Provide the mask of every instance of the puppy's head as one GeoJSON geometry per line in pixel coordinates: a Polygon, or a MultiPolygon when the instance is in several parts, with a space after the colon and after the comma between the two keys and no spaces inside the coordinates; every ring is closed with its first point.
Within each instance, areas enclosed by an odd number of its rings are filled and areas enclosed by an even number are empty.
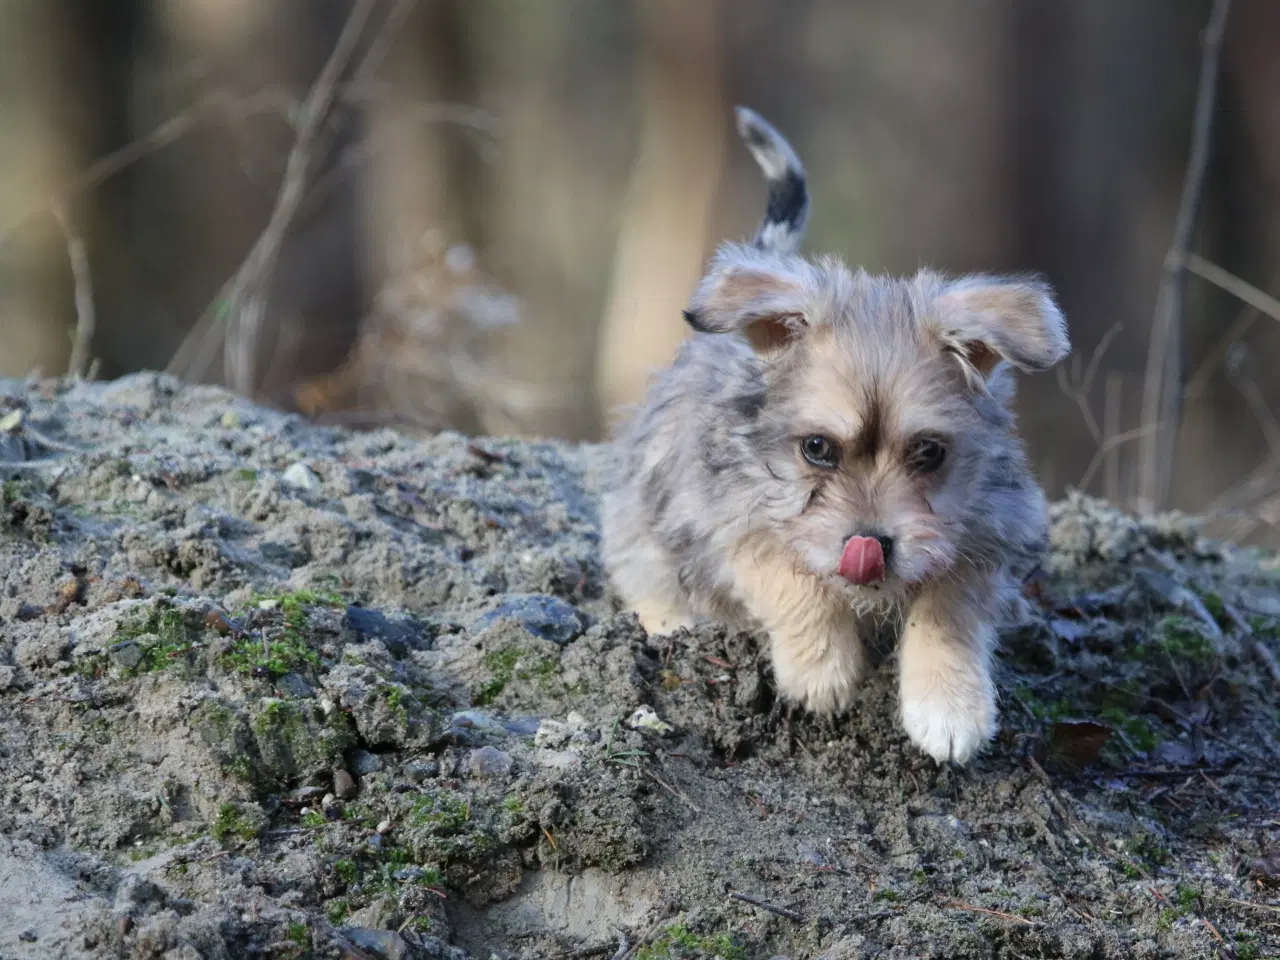
{"type": "Polygon", "coordinates": [[[776,256],[737,244],[722,248],[696,292],[686,319],[699,332],[742,337],[755,353],[765,401],[751,412],[755,423],[738,434],[750,438],[751,462],[742,464],[755,488],[750,519],[752,531],[783,544],[805,568],[848,591],[855,603],[892,601],[916,584],[947,576],[958,563],[997,564],[1039,524],[1040,493],[1030,477],[1011,422],[1012,370],[1045,371],[1070,352],[1065,323],[1048,287],[1034,279],[974,277],[953,280],[925,271],[909,279],[878,278],[850,271],[836,261],[776,256]]]}

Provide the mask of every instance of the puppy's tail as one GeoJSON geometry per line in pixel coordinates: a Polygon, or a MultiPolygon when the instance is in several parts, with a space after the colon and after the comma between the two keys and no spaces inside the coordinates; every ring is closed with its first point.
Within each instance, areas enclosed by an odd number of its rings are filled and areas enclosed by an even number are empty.
{"type": "Polygon", "coordinates": [[[764,174],[768,185],[767,210],[753,241],[756,247],[769,253],[788,254],[795,252],[802,240],[807,220],[809,202],[804,168],[790,144],[775,128],[754,111],[739,105],[736,109],[737,128],[764,174]]]}

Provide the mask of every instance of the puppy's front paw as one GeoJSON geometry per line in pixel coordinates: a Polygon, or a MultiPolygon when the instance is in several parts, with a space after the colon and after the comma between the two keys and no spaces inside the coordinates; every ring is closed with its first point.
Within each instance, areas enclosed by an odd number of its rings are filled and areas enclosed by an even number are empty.
{"type": "Polygon", "coordinates": [[[920,695],[904,695],[901,708],[902,724],[908,736],[915,745],[940,763],[950,760],[962,764],[966,762],[993,737],[996,731],[996,710],[993,692],[987,683],[976,689],[961,689],[936,686],[920,695]]]}
{"type": "Polygon", "coordinates": [[[773,663],[777,687],[783,697],[818,715],[830,716],[842,713],[851,705],[861,672],[861,659],[858,649],[832,650],[825,656],[812,662],[796,662],[786,647],[775,642],[773,663]]]}
{"type": "Polygon", "coordinates": [[[831,671],[825,674],[811,673],[802,677],[790,676],[785,678],[778,676],[778,689],[785,698],[798,704],[816,715],[833,716],[844,712],[851,704],[857,679],[856,674],[837,671],[831,671]]]}

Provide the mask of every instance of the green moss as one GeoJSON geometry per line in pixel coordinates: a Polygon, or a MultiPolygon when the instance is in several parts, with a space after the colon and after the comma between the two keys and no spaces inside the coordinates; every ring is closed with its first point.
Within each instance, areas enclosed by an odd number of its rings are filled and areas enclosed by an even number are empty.
{"type": "Polygon", "coordinates": [[[1200,891],[1187,885],[1179,884],[1176,889],[1175,897],[1179,907],[1184,914],[1191,913],[1197,909],[1200,901],[1200,891]]]}
{"type": "Polygon", "coordinates": [[[388,685],[383,688],[383,695],[389,709],[403,721],[408,717],[407,691],[400,687],[388,685]]]}
{"type": "Polygon", "coordinates": [[[1210,665],[1216,660],[1217,652],[1213,644],[1205,634],[1203,629],[1197,622],[1183,616],[1168,616],[1159,621],[1153,631],[1154,637],[1164,651],[1173,657],[1199,665],[1210,665]]]}
{"type": "Polygon", "coordinates": [[[294,944],[303,949],[310,949],[312,941],[310,928],[306,924],[300,923],[289,923],[287,930],[287,938],[294,944]]]}
{"type": "Polygon", "coordinates": [[[160,600],[146,613],[123,624],[113,638],[113,645],[133,641],[137,643],[143,655],[136,666],[124,670],[125,676],[134,676],[163,669],[185,661],[185,656],[198,649],[204,628],[196,613],[179,610],[169,606],[167,600],[160,600]]]}
{"type": "Polygon", "coordinates": [[[533,655],[515,645],[510,645],[490,652],[484,657],[484,664],[492,676],[476,690],[473,699],[478,706],[493,702],[513,680],[532,681],[544,687],[556,675],[559,664],[555,657],[543,655],[533,655]]]}
{"type": "Polygon", "coordinates": [[[1138,750],[1149,753],[1158,744],[1159,738],[1151,722],[1142,716],[1131,713],[1120,707],[1110,706],[1102,708],[1099,712],[1099,717],[1120,731],[1127,740],[1138,750]]]}
{"type": "Polygon", "coordinates": [[[259,474],[256,470],[248,468],[243,468],[236,471],[235,475],[239,480],[247,482],[255,482],[259,474]]]}
{"type": "Polygon", "coordinates": [[[416,827],[426,827],[439,834],[454,833],[464,829],[470,819],[470,805],[464,795],[448,791],[442,791],[438,793],[426,794],[415,801],[409,813],[409,822],[416,827]]]}
{"type": "Polygon", "coordinates": [[[741,960],[746,954],[728,935],[704,936],[695,933],[682,923],[667,926],[650,944],[643,947],[636,953],[636,960],[675,960],[679,958],[715,958],[719,960],[741,960]]]}
{"type": "Polygon", "coordinates": [[[334,862],[334,872],[346,887],[350,887],[354,885],[359,878],[360,871],[356,862],[350,858],[344,858],[334,862]]]}
{"type": "Polygon", "coordinates": [[[1210,590],[1197,588],[1196,592],[1204,605],[1207,612],[1221,625],[1226,625],[1230,623],[1225,603],[1220,595],[1210,590]]]}
{"type": "Polygon", "coordinates": [[[249,757],[242,755],[231,758],[225,765],[225,768],[229,774],[242,783],[253,785],[257,783],[260,777],[260,772],[249,757]]]}
{"type": "Polygon", "coordinates": [[[16,502],[24,496],[25,492],[25,485],[21,480],[11,479],[0,485],[0,504],[7,506],[16,502]]]}
{"type": "Polygon", "coordinates": [[[326,916],[330,923],[336,925],[341,925],[346,921],[350,914],[350,906],[346,898],[342,897],[338,897],[329,901],[326,906],[326,916]]]}
{"type": "Polygon", "coordinates": [[[1153,873],[1170,860],[1170,851],[1160,838],[1151,833],[1142,833],[1131,842],[1130,847],[1136,857],[1144,863],[1153,873]]]}
{"type": "Polygon", "coordinates": [[[101,677],[107,672],[110,662],[106,654],[93,654],[77,659],[74,672],[79,675],[88,679],[97,679],[101,677]]]}
{"type": "Polygon", "coordinates": [[[290,700],[266,698],[260,711],[251,724],[261,764],[276,780],[287,781],[324,774],[338,764],[344,751],[355,745],[355,735],[345,714],[336,709],[326,716],[316,701],[310,699],[290,700]]]}
{"type": "Polygon", "coordinates": [[[234,837],[247,842],[254,839],[261,831],[263,824],[249,815],[245,807],[235,803],[225,803],[219,809],[210,831],[214,839],[220,843],[234,837]]]}
{"type": "Polygon", "coordinates": [[[311,633],[310,611],[317,606],[344,606],[344,601],[338,595],[304,590],[271,597],[257,597],[249,606],[278,611],[281,623],[264,628],[266,639],[246,636],[236,641],[225,656],[225,661],[239,672],[248,674],[263,670],[276,676],[291,672],[304,673],[313,672],[320,664],[319,654],[308,644],[311,633]]]}

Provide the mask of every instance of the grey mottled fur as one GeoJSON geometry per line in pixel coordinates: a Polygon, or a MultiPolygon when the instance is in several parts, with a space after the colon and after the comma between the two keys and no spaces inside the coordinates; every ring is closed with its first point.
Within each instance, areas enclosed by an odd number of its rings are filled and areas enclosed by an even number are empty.
{"type": "Polygon", "coordinates": [[[874,620],[900,622],[900,714],[910,739],[935,758],[965,761],[995,733],[995,697],[989,668],[997,621],[1019,600],[1019,577],[1034,564],[1047,534],[1043,496],[1031,475],[1010,411],[1014,368],[1047,370],[1070,350],[1065,325],[1046,285],[1029,278],[947,278],[928,270],[903,279],[871,276],[828,257],[814,261],[796,255],[807,204],[802,168],[790,146],[758,116],[740,109],[739,126],[770,182],[770,207],[752,245],[724,244],[694,294],[686,317],[696,332],[660,374],[615,442],[617,471],[603,504],[603,551],[614,585],[652,633],[710,618],[767,630],[780,693],[820,713],[846,710],[863,664],[861,636],[874,620]],[[871,586],[851,584],[837,574],[844,542],[854,534],[892,538],[886,580],[871,586]],[[836,467],[816,466],[801,455],[801,440],[810,435],[829,437],[839,454],[836,467]],[[926,474],[913,457],[923,439],[943,443],[942,468],[926,474]]]}

